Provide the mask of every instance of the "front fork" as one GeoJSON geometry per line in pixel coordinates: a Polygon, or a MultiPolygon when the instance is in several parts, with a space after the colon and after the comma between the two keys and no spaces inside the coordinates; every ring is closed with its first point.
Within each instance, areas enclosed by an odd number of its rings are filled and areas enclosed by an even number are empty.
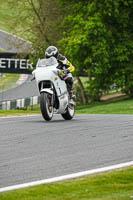
{"type": "Polygon", "coordinates": [[[47,96],[49,100],[49,106],[53,106],[54,105],[55,95],[54,88],[52,83],[50,83],[49,87],[45,87],[45,83],[43,81],[41,84],[41,91],[45,89],[48,89],[50,91],[48,92],[47,90],[47,92],[48,96],[47,96]],[[50,92],[51,91],[53,91],[53,94],[51,93],[50,92]]]}

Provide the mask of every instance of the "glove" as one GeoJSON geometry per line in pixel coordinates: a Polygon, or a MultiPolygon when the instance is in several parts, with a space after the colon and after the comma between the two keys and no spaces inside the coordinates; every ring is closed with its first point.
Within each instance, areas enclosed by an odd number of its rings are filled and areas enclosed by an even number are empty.
{"type": "Polygon", "coordinates": [[[68,69],[64,69],[62,70],[64,74],[68,74],[69,72],[69,70],[68,69]]]}

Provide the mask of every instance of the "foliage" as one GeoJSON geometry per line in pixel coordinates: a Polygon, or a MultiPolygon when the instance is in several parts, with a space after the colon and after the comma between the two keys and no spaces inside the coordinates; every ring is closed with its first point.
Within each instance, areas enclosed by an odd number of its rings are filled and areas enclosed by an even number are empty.
{"type": "MultiPolygon", "coordinates": [[[[77,67],[76,72],[78,76],[81,73],[86,72],[90,79],[90,83],[88,87],[88,92],[94,99],[98,100],[103,93],[109,90],[112,85],[115,85],[115,87],[122,87],[128,94],[133,95],[132,86],[133,88],[133,67],[132,69],[133,63],[133,19],[133,0],[118,0],[114,1],[110,0],[104,0],[100,1],[96,0],[87,0],[85,1],[81,0],[78,1],[72,1],[73,7],[71,11],[71,15],[67,16],[63,24],[64,26],[64,38],[59,42],[64,48],[65,53],[72,61],[77,67]]],[[[67,1],[63,0],[59,0],[62,2],[67,4],[67,1]]]]}
{"type": "Polygon", "coordinates": [[[75,76],[79,76],[79,74],[87,74],[89,82],[87,88],[87,94],[81,80],[79,80],[79,87],[83,89],[84,94],[82,94],[82,102],[87,102],[86,96],[94,100],[99,100],[101,96],[114,87],[116,88],[120,88],[130,96],[133,97],[133,28],[133,0],[100,0],[102,1],[94,0],[49,0],[8,0],[4,3],[10,4],[12,12],[11,13],[11,20],[9,20],[10,30],[24,38],[29,40],[32,42],[33,46],[34,57],[32,59],[34,63],[39,57],[43,57],[45,48],[49,45],[56,45],[70,60],[76,67],[76,71],[75,76]],[[60,24],[65,16],[67,16],[61,27],[60,24]],[[63,37],[62,35],[62,31],[64,31],[63,37]]]}
{"type": "Polygon", "coordinates": [[[44,57],[44,51],[48,45],[57,45],[57,41],[61,38],[61,28],[59,31],[59,25],[62,20],[63,16],[63,15],[57,2],[57,0],[44,0],[46,1],[40,0],[8,0],[8,4],[10,5],[11,9],[16,10],[19,12],[15,13],[14,18],[12,16],[12,21],[9,22],[10,30],[14,30],[14,33],[19,35],[24,38],[27,39],[32,42],[32,51],[34,52],[35,60],[39,57],[44,57]]]}

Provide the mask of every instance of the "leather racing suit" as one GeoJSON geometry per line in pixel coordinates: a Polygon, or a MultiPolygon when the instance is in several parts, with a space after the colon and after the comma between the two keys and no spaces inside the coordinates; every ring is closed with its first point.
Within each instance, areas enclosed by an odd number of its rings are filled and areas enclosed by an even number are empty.
{"type": "Polygon", "coordinates": [[[69,62],[71,61],[68,61],[66,57],[61,55],[60,53],[57,57],[58,62],[59,64],[59,68],[62,70],[63,74],[62,72],[63,78],[63,80],[66,82],[68,90],[70,97],[71,99],[73,96],[73,86],[74,80],[72,75],[72,71],[73,72],[75,71],[75,67],[69,62]]]}

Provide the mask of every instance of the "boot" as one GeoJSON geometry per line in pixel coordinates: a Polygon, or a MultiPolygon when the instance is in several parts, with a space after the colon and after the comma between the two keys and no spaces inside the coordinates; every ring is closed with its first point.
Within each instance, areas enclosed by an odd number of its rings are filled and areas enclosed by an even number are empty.
{"type": "Polygon", "coordinates": [[[68,88],[70,89],[68,90],[70,98],[71,99],[75,100],[76,96],[75,96],[73,87],[72,86],[68,88]]]}

